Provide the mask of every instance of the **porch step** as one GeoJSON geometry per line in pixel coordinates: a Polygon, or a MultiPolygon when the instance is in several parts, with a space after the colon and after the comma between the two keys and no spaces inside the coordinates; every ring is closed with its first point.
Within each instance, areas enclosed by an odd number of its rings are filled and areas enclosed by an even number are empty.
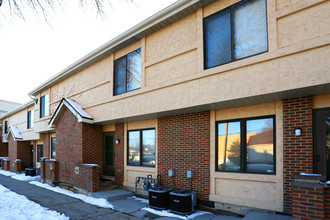
{"type": "Polygon", "coordinates": [[[92,195],[90,196],[97,198],[103,198],[110,202],[114,202],[113,201],[125,199],[134,195],[133,193],[125,190],[119,189],[112,189],[114,190],[99,191],[101,192],[92,193],[92,195]]]}

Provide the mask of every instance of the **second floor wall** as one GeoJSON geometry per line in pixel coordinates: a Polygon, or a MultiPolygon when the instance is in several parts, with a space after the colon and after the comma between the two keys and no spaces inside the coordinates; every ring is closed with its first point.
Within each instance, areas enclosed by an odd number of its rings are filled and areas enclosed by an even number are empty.
{"type": "MultiPolygon", "coordinates": [[[[205,18],[223,11],[241,1],[238,0],[219,0],[187,16],[148,36],[143,37],[131,45],[112,54],[36,95],[39,102],[35,107],[36,130],[40,132],[49,130],[48,122],[62,98],[66,97],[74,100],[79,104],[94,118],[94,122],[98,123],[126,118],[200,106],[215,105],[226,105],[229,101],[236,100],[242,104],[254,104],[273,101],[300,89],[314,88],[330,83],[330,49],[330,30],[328,24],[329,18],[330,2],[320,0],[310,1],[306,0],[298,1],[280,0],[276,1],[266,0],[267,40],[267,51],[257,55],[240,59],[210,68],[205,68],[205,18]],[[127,55],[125,62],[129,62],[128,55],[140,48],[139,82],[140,88],[118,94],[114,93],[115,76],[116,68],[114,63],[127,55]],[[49,93],[49,116],[40,118],[40,98],[49,93]],[[253,103],[247,99],[257,97],[253,103]],[[241,101],[246,98],[245,103],[241,101]]],[[[123,84],[128,87],[128,78],[123,84]]]]}

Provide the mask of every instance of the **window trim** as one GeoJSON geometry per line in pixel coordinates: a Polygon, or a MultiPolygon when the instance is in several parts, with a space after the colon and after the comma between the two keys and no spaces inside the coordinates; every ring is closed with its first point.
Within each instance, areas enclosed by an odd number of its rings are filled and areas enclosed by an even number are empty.
{"type": "Polygon", "coordinates": [[[124,94],[128,92],[131,92],[142,88],[142,81],[139,88],[133,89],[128,91],[127,88],[127,79],[128,81],[127,74],[127,56],[132,53],[140,49],[141,57],[141,79],[142,77],[142,51],[141,47],[138,48],[118,58],[113,61],[113,96],[116,96],[124,94]],[[126,68],[125,81],[125,92],[120,93],[116,94],[115,89],[116,89],[115,86],[116,71],[115,64],[116,61],[123,58],[124,57],[126,57],[126,63],[125,70],[126,68]]]}
{"type": "Polygon", "coordinates": [[[237,173],[251,174],[272,175],[276,175],[276,115],[264,115],[266,116],[261,116],[242,118],[224,120],[220,120],[215,122],[215,172],[237,173]],[[273,119],[273,172],[269,173],[261,172],[247,172],[247,160],[246,133],[246,122],[250,120],[265,119],[269,119],[269,118],[273,119]],[[218,133],[218,124],[223,123],[228,123],[231,122],[239,122],[241,123],[240,128],[240,135],[241,141],[240,148],[240,160],[241,166],[239,171],[225,170],[219,170],[218,167],[218,137],[217,139],[218,133]]]}
{"type": "Polygon", "coordinates": [[[233,7],[243,2],[244,1],[251,1],[249,0],[241,0],[241,1],[222,9],[221,10],[209,15],[205,17],[203,17],[203,44],[203,66],[204,70],[206,70],[221,66],[227,64],[231,63],[244,59],[259,55],[265,53],[269,52],[269,44],[268,19],[268,15],[267,0],[262,0],[265,1],[266,20],[267,46],[267,50],[262,52],[247,56],[242,58],[234,59],[234,42],[233,35],[234,37],[233,18],[233,7]],[[206,32],[204,22],[205,18],[209,18],[217,15],[228,9],[230,11],[230,15],[231,39],[231,61],[227,62],[207,68],[206,63],[206,32]]]}
{"type": "Polygon", "coordinates": [[[156,128],[145,128],[141,129],[137,129],[127,130],[127,153],[126,157],[127,159],[126,164],[127,166],[142,167],[146,167],[155,168],[157,161],[154,166],[143,165],[143,147],[143,138],[142,140],[143,135],[143,131],[150,130],[154,130],[155,132],[155,162],[156,160],[156,147],[157,149],[156,142],[157,144],[156,135],[156,128]],[[129,155],[129,132],[133,132],[135,131],[139,131],[140,143],[140,158],[139,165],[133,165],[129,164],[129,159],[128,161],[129,155]]]}

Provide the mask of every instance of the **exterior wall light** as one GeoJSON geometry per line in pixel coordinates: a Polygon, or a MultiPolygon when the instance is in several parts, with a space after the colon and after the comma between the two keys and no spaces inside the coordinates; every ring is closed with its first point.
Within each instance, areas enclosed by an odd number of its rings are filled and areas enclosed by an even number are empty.
{"type": "Polygon", "coordinates": [[[301,136],[301,128],[295,128],[295,136],[301,136]]]}
{"type": "Polygon", "coordinates": [[[120,143],[120,139],[116,139],[115,143],[116,141],[116,144],[118,144],[120,143]]]}

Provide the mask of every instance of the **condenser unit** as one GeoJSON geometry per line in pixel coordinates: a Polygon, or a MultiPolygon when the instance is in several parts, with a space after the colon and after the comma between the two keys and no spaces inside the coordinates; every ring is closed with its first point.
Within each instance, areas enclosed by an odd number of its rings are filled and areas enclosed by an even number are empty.
{"type": "Polygon", "coordinates": [[[169,193],[170,195],[170,210],[173,214],[174,213],[182,215],[187,215],[192,213],[193,211],[194,213],[194,207],[196,204],[196,193],[195,191],[187,190],[176,190],[178,191],[173,191],[169,193]]]}
{"type": "Polygon", "coordinates": [[[159,186],[148,190],[149,192],[149,207],[163,210],[163,209],[167,209],[171,206],[169,204],[170,198],[169,194],[171,190],[171,189],[164,187],[159,186]]]}

